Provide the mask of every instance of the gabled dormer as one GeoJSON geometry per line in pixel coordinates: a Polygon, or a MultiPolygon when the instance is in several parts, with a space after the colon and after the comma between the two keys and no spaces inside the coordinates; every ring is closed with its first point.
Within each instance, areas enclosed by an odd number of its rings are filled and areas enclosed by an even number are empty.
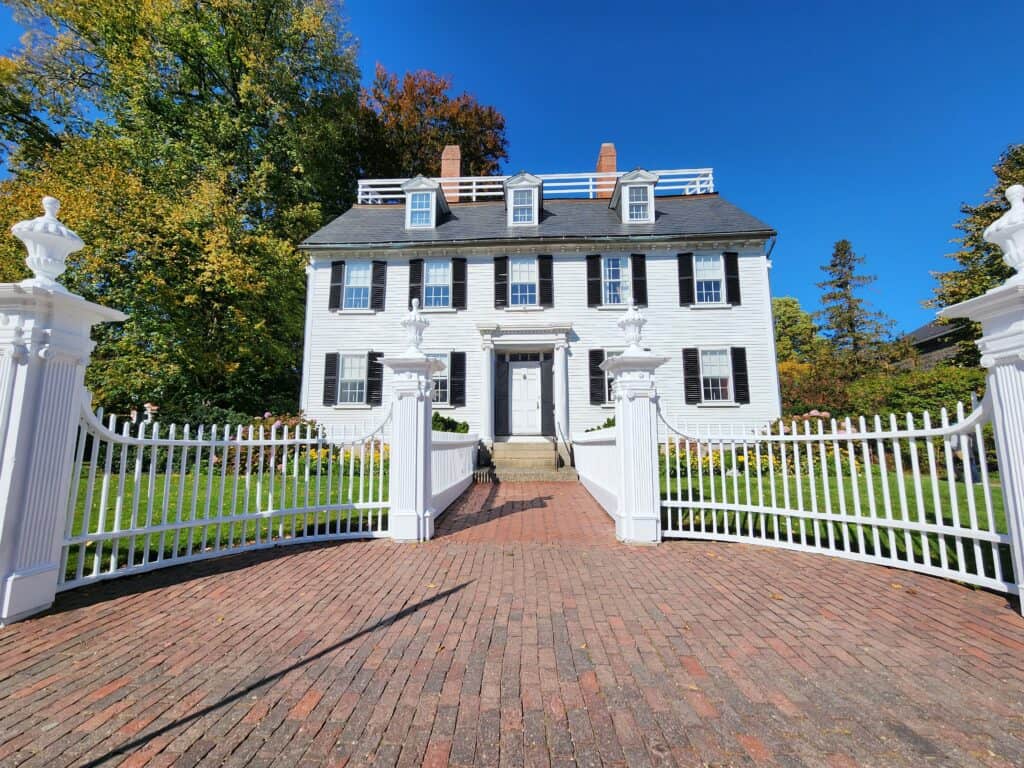
{"type": "Polygon", "coordinates": [[[654,190],[659,178],[657,174],[641,169],[636,169],[621,176],[617,181],[608,207],[620,212],[622,222],[626,224],[637,223],[645,224],[655,222],[654,190]]]}
{"type": "Polygon", "coordinates": [[[543,183],[541,179],[531,174],[525,172],[521,172],[508,179],[505,183],[505,203],[508,226],[538,226],[540,219],[540,214],[543,201],[543,183]]]}
{"type": "Polygon", "coordinates": [[[427,229],[434,228],[444,215],[450,211],[439,182],[418,175],[403,184],[401,188],[405,196],[405,229],[427,229]]]}

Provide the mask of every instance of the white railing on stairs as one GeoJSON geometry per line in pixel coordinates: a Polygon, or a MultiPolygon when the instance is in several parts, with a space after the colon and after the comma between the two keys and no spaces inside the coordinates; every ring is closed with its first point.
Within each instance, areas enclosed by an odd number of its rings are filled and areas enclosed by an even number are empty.
{"type": "Polygon", "coordinates": [[[432,435],[431,466],[431,487],[432,495],[431,508],[435,517],[443,513],[466,489],[473,482],[473,474],[476,464],[479,439],[475,434],[462,434],[439,432],[434,431],[432,435]]]}
{"type": "Polygon", "coordinates": [[[659,449],[663,537],[737,541],[820,553],[936,575],[1008,593],[1017,593],[1021,575],[1013,573],[1008,528],[991,440],[987,433],[990,416],[986,402],[967,416],[961,403],[952,422],[944,409],[936,426],[926,412],[920,420],[911,416],[824,422],[820,420],[784,423],[759,435],[707,439],[686,434],[665,423],[659,449]]]}
{"type": "Polygon", "coordinates": [[[58,589],[68,589],[95,581],[255,548],[313,541],[387,536],[389,448],[383,433],[391,411],[370,434],[354,438],[331,439],[324,430],[310,425],[262,427],[218,425],[193,427],[144,422],[134,425],[111,416],[104,425],[102,411],[95,414],[83,403],[62,545],[62,561],[58,589]]]}

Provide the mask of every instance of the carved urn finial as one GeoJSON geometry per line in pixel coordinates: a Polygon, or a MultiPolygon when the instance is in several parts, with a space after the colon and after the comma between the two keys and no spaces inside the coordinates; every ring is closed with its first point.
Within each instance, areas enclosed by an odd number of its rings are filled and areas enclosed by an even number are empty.
{"type": "Polygon", "coordinates": [[[62,292],[68,291],[55,280],[66,270],[66,256],[83,248],[84,243],[80,237],[56,218],[61,205],[57,199],[47,196],[42,199],[44,215],[33,219],[20,222],[12,226],[12,234],[23,242],[28,252],[26,263],[35,276],[22,282],[22,285],[39,287],[62,292]]]}
{"type": "Polygon", "coordinates": [[[422,356],[423,354],[421,347],[424,329],[430,324],[423,316],[419,309],[419,299],[415,297],[412,301],[412,309],[401,322],[406,331],[409,346],[405,354],[408,356],[422,356]]]}
{"type": "Polygon", "coordinates": [[[623,286],[622,291],[622,298],[629,308],[616,324],[623,331],[628,347],[625,354],[635,354],[644,352],[640,344],[642,336],[642,329],[647,321],[633,303],[632,293],[629,286],[623,286]]]}
{"type": "Polygon", "coordinates": [[[1007,282],[1024,282],[1024,211],[1024,186],[1018,184],[1009,187],[1006,191],[1005,195],[1011,207],[998,219],[985,229],[983,235],[985,240],[1002,248],[1004,261],[1018,273],[1007,282]]]}

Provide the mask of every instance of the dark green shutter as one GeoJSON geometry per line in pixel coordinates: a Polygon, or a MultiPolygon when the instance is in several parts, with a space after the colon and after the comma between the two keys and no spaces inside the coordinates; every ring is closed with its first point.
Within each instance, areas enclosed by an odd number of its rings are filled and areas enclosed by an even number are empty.
{"type": "Polygon", "coordinates": [[[746,352],[745,348],[735,347],[731,349],[731,357],[733,381],[734,397],[735,402],[741,404],[750,404],[750,391],[746,352]]]}
{"type": "Polygon", "coordinates": [[[466,403],[466,356],[465,352],[453,352],[450,353],[449,370],[449,390],[450,404],[453,406],[464,406],[466,403]]]}
{"type": "Polygon", "coordinates": [[[634,304],[639,307],[644,307],[648,305],[646,258],[644,254],[631,254],[631,261],[632,296],[634,304]]]}
{"type": "Polygon", "coordinates": [[[329,295],[329,309],[333,310],[342,309],[343,300],[344,281],[345,267],[345,261],[333,261],[331,265],[331,275],[329,295]]]}
{"type": "Polygon", "coordinates": [[[467,259],[463,258],[454,258],[452,261],[452,307],[456,309],[467,309],[467,259]]]}
{"type": "Polygon", "coordinates": [[[385,308],[386,278],[386,273],[387,263],[384,261],[372,261],[372,268],[371,291],[371,309],[382,312],[385,308]]]}
{"type": "Polygon", "coordinates": [[[588,307],[600,307],[602,303],[601,255],[587,255],[586,260],[587,286],[587,301],[588,307]]]}
{"type": "Polygon", "coordinates": [[[740,281],[738,265],[738,254],[735,252],[724,252],[723,256],[726,292],[726,300],[731,305],[741,305],[740,281]]]}
{"type": "Polygon", "coordinates": [[[600,367],[605,358],[605,354],[603,350],[597,349],[593,349],[588,351],[589,373],[589,387],[590,403],[593,405],[601,405],[606,403],[606,396],[607,392],[606,385],[605,373],[600,367]]]}
{"type": "Polygon", "coordinates": [[[550,308],[554,306],[553,290],[553,259],[551,255],[541,255],[537,256],[538,266],[539,290],[539,306],[550,308]]]}
{"type": "Polygon", "coordinates": [[[698,348],[684,348],[682,352],[684,373],[684,386],[685,402],[690,405],[699,404],[702,400],[702,387],[700,373],[700,357],[698,348]]]}
{"type": "Polygon", "coordinates": [[[323,394],[323,404],[326,408],[337,404],[338,392],[339,358],[339,353],[329,353],[325,355],[323,394]]]}
{"type": "Polygon", "coordinates": [[[366,401],[368,405],[378,406],[382,404],[383,384],[383,366],[380,360],[384,354],[379,352],[369,352],[367,355],[367,372],[366,401]]]}
{"type": "Polygon", "coordinates": [[[508,306],[508,257],[494,257],[494,304],[495,308],[503,308],[508,306]]]}
{"type": "Polygon", "coordinates": [[[414,299],[419,300],[420,306],[423,307],[423,278],[424,264],[423,259],[410,259],[409,264],[409,307],[411,308],[414,299]]]}
{"type": "Polygon", "coordinates": [[[678,265],[679,297],[680,306],[689,306],[693,304],[695,300],[694,279],[694,264],[693,253],[681,253],[677,255],[678,265]]]}

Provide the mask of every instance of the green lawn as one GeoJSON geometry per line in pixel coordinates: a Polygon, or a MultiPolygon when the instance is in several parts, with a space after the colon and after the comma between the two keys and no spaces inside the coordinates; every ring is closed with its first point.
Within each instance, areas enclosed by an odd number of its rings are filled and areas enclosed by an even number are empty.
{"type": "MultiPolygon", "coordinates": [[[[996,578],[995,558],[999,559],[1004,579],[1012,573],[1009,546],[988,542],[977,542],[934,531],[905,531],[878,523],[887,518],[918,523],[953,526],[955,517],[961,527],[1004,532],[1008,531],[998,474],[989,473],[990,505],[977,478],[969,491],[966,482],[923,475],[920,498],[909,472],[898,473],[889,468],[883,477],[878,464],[870,464],[870,482],[863,465],[859,465],[856,480],[851,479],[847,463],[841,481],[835,477],[834,464],[829,463],[827,484],[823,480],[816,456],[814,479],[803,474],[798,481],[791,471],[770,473],[763,466],[760,479],[752,467],[749,478],[742,472],[724,476],[720,470],[687,473],[684,461],[680,459],[680,477],[666,477],[662,456],[661,495],[665,501],[702,501],[695,509],[664,508],[662,513],[664,530],[693,530],[746,535],[764,539],[815,545],[821,548],[926,563],[925,546],[932,564],[979,573],[996,578]],[[833,515],[842,513],[840,498],[845,502],[845,515],[856,516],[855,499],[859,499],[861,523],[846,521],[813,520],[785,514],[797,510],[826,512],[828,499],[833,515]],[[751,505],[782,510],[774,513],[721,509],[725,505],[751,505]]],[[[732,469],[732,455],[726,456],[727,471],[732,469]]]]}
{"type": "Polygon", "coordinates": [[[85,544],[75,544],[68,549],[65,572],[67,580],[75,579],[80,561],[87,576],[97,564],[101,571],[109,570],[112,557],[116,557],[117,568],[203,552],[237,548],[244,544],[340,533],[366,534],[387,529],[387,509],[373,508],[323,511],[324,506],[388,501],[388,473],[386,460],[381,478],[379,463],[375,463],[371,485],[370,469],[360,483],[358,468],[340,478],[333,471],[329,488],[325,469],[318,477],[311,462],[309,478],[300,463],[298,478],[254,472],[247,480],[243,472],[236,482],[233,469],[180,473],[142,472],[138,484],[130,468],[121,489],[118,472],[111,473],[105,495],[103,466],[97,469],[91,497],[88,491],[90,466],[84,466],[79,477],[71,536],[90,538],[85,544]],[[88,534],[113,531],[117,520],[121,531],[168,524],[169,529],[147,535],[120,536],[115,540],[98,541],[88,534]],[[284,510],[284,514],[227,522],[223,519],[256,514],[270,510],[284,510]],[[221,521],[203,524],[207,520],[221,521]]]}

